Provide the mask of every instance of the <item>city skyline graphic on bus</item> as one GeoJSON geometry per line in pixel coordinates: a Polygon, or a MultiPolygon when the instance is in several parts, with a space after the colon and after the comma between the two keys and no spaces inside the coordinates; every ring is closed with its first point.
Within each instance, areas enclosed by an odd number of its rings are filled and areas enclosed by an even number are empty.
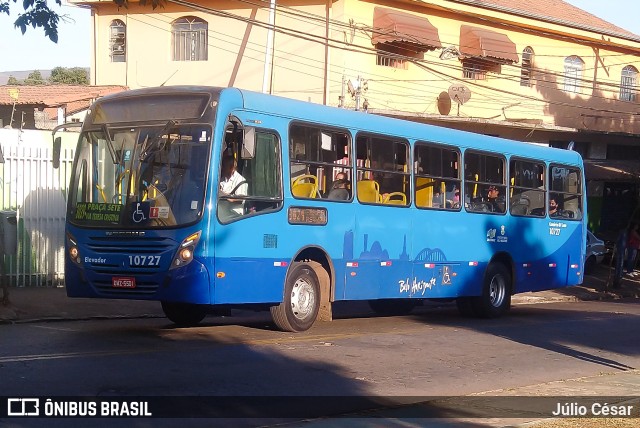
{"type": "MultiPolygon", "coordinates": [[[[391,260],[406,261],[411,260],[410,256],[407,252],[407,238],[405,234],[403,237],[403,248],[402,252],[397,259],[391,259],[388,250],[383,248],[381,243],[377,240],[372,243],[370,249],[368,249],[369,234],[363,234],[363,250],[358,258],[362,260],[391,260]]],[[[447,258],[444,252],[439,248],[432,248],[425,247],[417,253],[414,261],[427,262],[446,262],[447,258]]],[[[343,260],[354,260],[354,234],[351,229],[344,234],[343,253],[343,260]]]]}

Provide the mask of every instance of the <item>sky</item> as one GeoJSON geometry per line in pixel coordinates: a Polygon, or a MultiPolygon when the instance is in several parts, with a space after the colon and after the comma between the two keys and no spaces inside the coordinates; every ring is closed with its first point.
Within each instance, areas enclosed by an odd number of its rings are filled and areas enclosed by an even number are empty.
{"type": "MultiPolygon", "coordinates": [[[[50,7],[60,14],[68,17],[67,22],[59,22],[59,39],[57,44],[50,41],[44,34],[42,29],[28,28],[26,33],[22,35],[21,31],[13,27],[13,23],[21,10],[21,2],[14,3],[10,0],[11,8],[11,16],[0,13],[0,71],[48,70],[58,66],[65,67],[90,67],[90,10],[72,6],[66,6],[64,0],[62,7],[56,5],[53,0],[48,1],[50,7]]],[[[565,0],[567,2],[635,34],[640,35],[640,2],[636,0],[565,0]]]]}

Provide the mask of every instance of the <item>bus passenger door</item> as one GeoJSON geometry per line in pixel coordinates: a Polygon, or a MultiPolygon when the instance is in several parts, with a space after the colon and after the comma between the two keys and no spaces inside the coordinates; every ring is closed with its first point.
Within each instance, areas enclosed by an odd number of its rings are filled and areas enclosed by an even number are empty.
{"type": "MultiPolygon", "coordinates": [[[[214,304],[281,302],[283,294],[283,286],[290,258],[286,251],[287,237],[283,225],[287,224],[286,212],[282,210],[283,202],[281,166],[281,149],[279,137],[271,118],[252,113],[252,119],[262,121],[263,129],[246,128],[236,125],[227,127],[222,147],[214,150],[213,161],[218,167],[214,171],[212,195],[216,203],[211,217],[215,224],[215,284],[212,291],[214,304]]],[[[236,122],[241,123],[241,117],[236,122]]]]}

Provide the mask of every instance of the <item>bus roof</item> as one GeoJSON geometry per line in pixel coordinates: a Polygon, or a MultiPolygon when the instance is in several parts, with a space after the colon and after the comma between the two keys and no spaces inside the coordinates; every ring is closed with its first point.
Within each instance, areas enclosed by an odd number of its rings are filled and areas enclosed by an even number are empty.
{"type": "Polygon", "coordinates": [[[209,86],[186,85],[139,89],[113,94],[99,99],[96,104],[122,98],[140,95],[155,95],[192,92],[207,93],[214,99],[219,97],[221,103],[227,102],[231,105],[241,105],[246,109],[308,122],[318,122],[318,118],[328,126],[355,129],[378,134],[391,135],[412,140],[417,140],[447,144],[465,149],[470,148],[544,160],[550,162],[555,161],[575,165],[582,165],[581,155],[577,152],[497,137],[383,116],[302,101],[235,88],[225,88],[209,86]]]}
{"type": "Polygon", "coordinates": [[[581,155],[574,151],[549,147],[541,145],[512,140],[415,122],[322,105],[239,89],[244,101],[244,108],[262,112],[267,112],[303,121],[317,122],[317,118],[322,118],[322,122],[332,126],[358,129],[374,133],[387,134],[414,140],[420,140],[448,144],[464,148],[470,148],[526,157],[532,157],[548,161],[554,161],[578,165],[582,164],[581,155]]]}

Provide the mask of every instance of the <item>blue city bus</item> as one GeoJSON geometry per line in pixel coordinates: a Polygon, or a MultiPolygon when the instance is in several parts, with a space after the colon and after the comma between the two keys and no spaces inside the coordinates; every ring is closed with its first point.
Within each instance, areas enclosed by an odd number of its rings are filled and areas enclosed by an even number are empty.
{"type": "Polygon", "coordinates": [[[285,331],[306,331],[317,320],[330,320],[332,302],[366,300],[376,313],[403,314],[429,299],[454,299],[462,315],[495,318],[509,310],[512,294],[581,284],[586,237],[585,213],[586,203],[583,163],[579,153],[304,102],[232,88],[177,86],[132,90],[100,98],[91,107],[82,125],[69,186],[66,222],[65,281],[69,297],[159,300],[168,319],[179,325],[196,325],[209,313],[238,307],[269,310],[276,326],[285,331]]]}

